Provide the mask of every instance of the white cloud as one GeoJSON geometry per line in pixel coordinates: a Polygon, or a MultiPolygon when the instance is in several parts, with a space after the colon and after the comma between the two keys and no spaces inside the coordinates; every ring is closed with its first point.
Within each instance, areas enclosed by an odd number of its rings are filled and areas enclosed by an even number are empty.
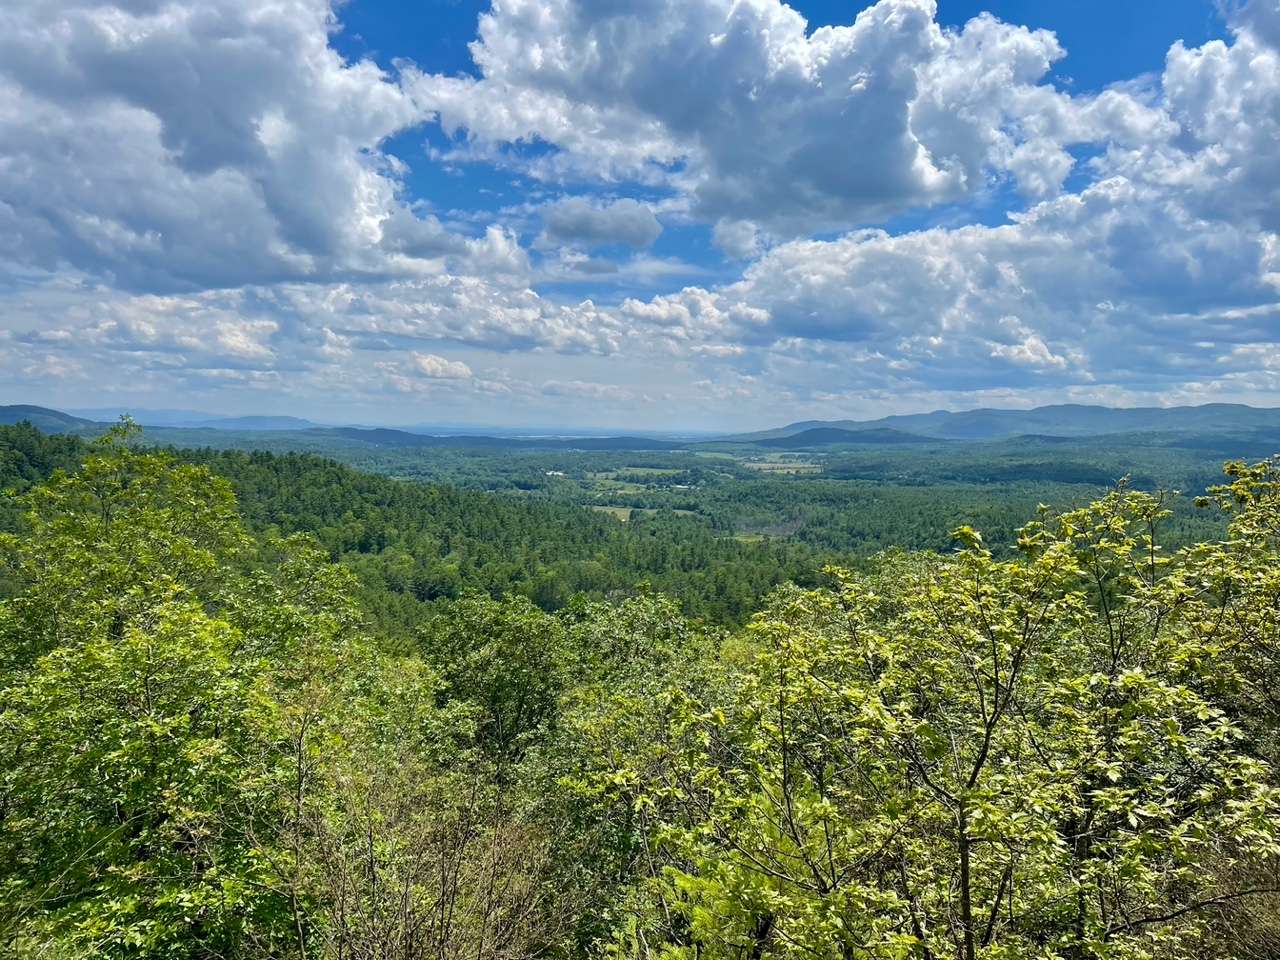
{"type": "Polygon", "coordinates": [[[635,394],[630,390],[615,384],[579,381],[550,380],[544,384],[541,391],[545,396],[576,398],[615,402],[628,402],[635,399],[635,394]]]}
{"type": "Polygon", "coordinates": [[[1026,376],[1049,377],[1061,385],[1101,382],[1155,385],[1223,375],[1218,353],[1195,346],[1208,330],[1218,343],[1246,344],[1264,340],[1280,321],[1280,302],[1266,272],[1270,243],[1249,226],[1200,219],[1153,188],[1114,177],[1076,194],[1039,204],[1015,223],[999,227],[940,228],[902,235],[863,230],[832,241],[797,241],[776,247],[747,269],[741,281],[716,290],[693,288],[645,302],[624,302],[622,315],[657,328],[671,342],[744,344],[760,352],[778,354],[790,343],[829,344],[841,360],[824,369],[821,354],[808,356],[795,378],[835,386],[897,381],[903,390],[1031,386],[1026,376]]]}
{"type": "Polygon", "coordinates": [[[897,235],[875,230],[856,231],[831,241],[799,240],[773,247],[745,270],[741,280],[717,289],[690,288],[646,302],[624,302],[622,315],[660,328],[668,343],[737,344],[752,348],[736,363],[808,389],[895,389],[904,395],[940,390],[1041,389],[1130,389],[1149,393],[1217,380],[1255,394],[1277,384],[1263,351],[1242,348],[1272,341],[1280,319],[1280,236],[1280,166],[1275,161],[1280,133],[1280,57],[1244,29],[1231,44],[1212,42],[1194,51],[1175,45],[1157,95],[1140,100],[1111,92],[1071,106],[1072,121],[1118,130],[1093,166],[1100,179],[1083,190],[1040,202],[1004,226],[943,227],[897,235]],[[789,370],[787,354],[802,348],[803,364],[789,370]]]}
{"type": "Polygon", "coordinates": [[[270,291],[278,309],[296,317],[306,326],[327,328],[369,340],[400,338],[411,341],[446,341],[500,352],[540,350],[564,354],[611,354],[620,351],[627,328],[617,316],[588,300],[567,304],[550,301],[531,289],[490,282],[482,278],[450,275],[376,284],[288,285],[270,291]]]}
{"type": "Polygon", "coordinates": [[[59,348],[67,358],[100,358],[110,369],[112,357],[127,364],[190,371],[238,369],[265,371],[300,362],[309,345],[295,340],[286,344],[286,351],[276,351],[283,324],[246,291],[226,291],[184,295],[123,295],[102,287],[39,288],[0,305],[12,331],[11,341],[34,349],[59,348]]]}
{"type": "Polygon", "coordinates": [[[177,0],[167,3],[85,0],[13,0],[0,7],[0,259],[51,272],[73,267],[125,288],[166,292],[279,281],[437,272],[448,262],[493,269],[491,237],[469,244],[428,214],[417,215],[402,201],[401,164],[380,151],[387,137],[421,122],[427,114],[397,80],[370,62],[345,63],[328,43],[334,16],[328,0],[177,0]]]}
{"type": "Polygon", "coordinates": [[[1259,41],[1280,49],[1280,0],[1220,0],[1220,5],[1235,29],[1248,32],[1259,41]]]}
{"type": "Polygon", "coordinates": [[[453,361],[434,354],[414,353],[412,360],[412,365],[415,372],[430,379],[451,380],[466,379],[472,377],[472,370],[466,363],[459,361],[453,361]]]}
{"type": "Polygon", "coordinates": [[[759,232],[755,224],[749,221],[720,219],[713,227],[713,243],[727,255],[739,259],[747,259],[758,255],[762,248],[759,232]]]}
{"type": "Polygon", "coordinates": [[[991,350],[992,356],[1006,359],[1014,363],[1031,367],[1043,367],[1066,368],[1067,360],[1051,351],[1038,334],[1028,333],[1023,340],[1011,344],[1005,343],[994,343],[991,350]]]}
{"type": "MultiPolygon", "coordinates": [[[[1031,196],[1050,196],[1058,190],[1074,164],[1064,145],[1098,137],[1100,120],[1041,81],[1063,52],[1053,34],[1009,25],[983,15],[956,32],[938,26],[934,0],[884,0],[861,12],[852,25],[808,30],[802,17],[779,0],[656,0],[605,5],[593,0],[495,0],[473,49],[481,80],[418,74],[408,82],[423,103],[434,108],[448,131],[467,130],[474,155],[492,158],[502,143],[538,137],[561,149],[528,163],[534,173],[551,177],[570,173],[665,182],[689,194],[694,214],[708,220],[751,220],[794,235],[876,221],[906,209],[971,196],[1007,173],[1031,196]]],[[[1109,110],[1129,98],[1113,91],[1109,110]]]]}
{"type": "Polygon", "coordinates": [[[626,198],[604,203],[594,203],[583,197],[569,197],[546,206],[543,211],[544,230],[538,242],[538,246],[577,245],[588,247],[620,245],[638,248],[650,247],[662,233],[662,227],[650,207],[633,199],[626,198]]]}
{"type": "Polygon", "coordinates": [[[1045,80],[1062,51],[1054,36],[980,16],[958,31],[939,27],[932,0],[880,0],[850,25],[813,30],[778,0],[497,0],[481,21],[476,79],[342,61],[329,43],[335,13],[326,0],[15,0],[0,7],[0,377],[25,393],[50,382],[155,391],[242,390],[375,402],[387,392],[572,412],[586,407],[734,416],[862,403],[895,408],[1043,400],[1265,397],[1280,387],[1275,334],[1280,325],[1280,9],[1275,0],[1221,1],[1232,28],[1227,40],[1170,49],[1164,73],[1074,97],[1045,80]],[[435,115],[456,140],[417,162],[483,162],[558,181],[497,212],[451,209],[452,196],[414,197],[406,166],[384,151],[387,140],[435,115]],[[873,228],[893,215],[946,202],[947,225],[895,233],[873,228]],[[1007,223],[984,226],[1009,184],[1020,192],[1007,223]],[[706,240],[734,262],[677,246],[706,240]]]}
{"type": "Polygon", "coordinates": [[[287,372],[291,379],[320,386],[332,382],[336,367],[352,371],[395,352],[414,358],[404,369],[417,377],[471,377],[466,362],[442,357],[432,346],[446,344],[497,354],[544,353],[548,356],[616,356],[632,333],[629,321],[586,300],[562,304],[544,299],[532,290],[473,277],[443,275],[379,283],[283,284],[181,295],[129,294],[96,284],[68,281],[0,293],[0,316],[4,316],[3,369],[29,367],[54,355],[91,365],[104,379],[139,388],[156,383],[177,384],[185,374],[209,376],[211,371],[242,371],[243,375],[287,372]]]}

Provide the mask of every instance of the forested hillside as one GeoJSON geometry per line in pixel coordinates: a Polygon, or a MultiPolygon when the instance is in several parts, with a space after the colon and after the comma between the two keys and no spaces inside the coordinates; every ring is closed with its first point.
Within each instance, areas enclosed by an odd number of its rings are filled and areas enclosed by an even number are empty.
{"type": "Polygon", "coordinates": [[[1246,432],[1252,430],[1280,431],[1280,410],[1235,404],[1212,403],[1194,406],[1142,407],[1113,407],[1079,404],[1058,404],[1025,409],[1002,409],[982,408],[955,412],[943,410],[926,413],[889,416],[875,420],[803,421],[770,431],[741,435],[743,439],[769,438],[778,439],[816,430],[859,431],[893,430],[926,437],[974,440],[1036,434],[1075,437],[1147,431],[1178,432],[1246,432]]]}
{"type": "MultiPolygon", "coordinates": [[[[861,564],[884,549],[950,550],[957,525],[979,525],[998,543],[1011,544],[1019,525],[1034,517],[1038,503],[1080,506],[1105,491],[1124,469],[1113,455],[1095,453],[1093,471],[1071,484],[1037,477],[1022,463],[1011,476],[997,458],[985,463],[986,482],[957,482],[939,471],[975,471],[979,462],[933,465],[903,460],[897,468],[914,474],[915,482],[889,480],[888,465],[842,457],[829,461],[826,477],[766,476],[733,462],[666,453],[470,454],[439,452],[431,461],[415,461],[430,483],[415,483],[356,470],[313,454],[198,450],[171,451],[184,462],[204,464],[231,483],[247,525],[257,533],[306,533],[357,576],[363,603],[382,631],[414,624],[435,604],[473,590],[495,597],[520,593],[545,610],[557,610],[579,593],[600,600],[646,587],[675,598],[685,613],[719,623],[741,624],[771,589],[789,581],[814,586],[825,563],[861,564]]],[[[43,434],[23,424],[0,428],[0,489],[22,487],[79,461],[89,443],[73,437],[43,434]]],[[[1166,527],[1172,542],[1185,543],[1219,533],[1220,521],[1183,497],[1166,527]]],[[[1137,461],[1144,484],[1164,465],[1137,461]]],[[[17,511],[11,500],[0,511],[0,521],[12,527],[17,511]]]]}
{"type": "Polygon", "coordinates": [[[688,612],[720,621],[736,621],[749,614],[758,596],[791,579],[812,583],[824,555],[798,544],[742,543],[683,516],[666,512],[626,525],[580,507],[386,479],[311,456],[198,452],[183,453],[183,459],[204,464],[230,481],[243,506],[244,517],[253,529],[309,533],[334,557],[355,571],[379,615],[412,623],[417,602],[451,598],[476,589],[495,597],[517,592],[549,611],[563,606],[573,595],[585,593],[597,598],[634,590],[642,581],[681,600],[688,612]]]}
{"type": "Polygon", "coordinates": [[[22,958],[802,958],[1264,958],[1280,952],[1280,556],[1280,468],[1235,464],[1202,509],[1231,521],[1228,536],[1173,550],[1162,545],[1170,514],[1165,496],[1122,488],[1066,513],[1045,509],[1002,551],[965,526],[948,553],[892,551],[858,569],[802,570],[809,586],[783,585],[806,555],[711,538],[684,541],[686,517],[644,531],[574,507],[394,482],[305,456],[167,452],[139,447],[126,427],[87,446],[20,427],[5,433],[4,599],[0,601],[0,954],[22,958]],[[744,628],[687,614],[712,598],[723,559],[756,611],[744,628]],[[562,601],[524,587],[580,575],[591,547],[607,578],[562,601]],[[685,603],[617,585],[639,573],[684,595],[685,603]],[[454,589],[423,597],[415,583],[441,583],[438,564],[456,564],[454,589]]]}
{"type": "MultiPolygon", "coordinates": [[[[759,597],[784,582],[816,583],[817,572],[831,555],[798,544],[745,542],[721,535],[707,525],[666,510],[628,525],[570,504],[505,497],[435,485],[399,481],[361,472],[312,455],[197,451],[175,452],[183,462],[203,464],[230,483],[245,523],[259,535],[308,533],[332,558],[355,572],[366,609],[388,630],[413,624],[433,602],[478,590],[497,598],[513,592],[529,598],[544,609],[555,610],[579,593],[600,599],[645,585],[680,600],[686,612],[721,622],[739,622],[753,609],[759,597]]],[[[0,489],[21,488],[59,468],[73,467],[89,446],[72,437],[44,435],[26,425],[0,428],[0,489]]],[[[7,523],[11,527],[16,511],[11,499],[5,503],[7,523]]]]}

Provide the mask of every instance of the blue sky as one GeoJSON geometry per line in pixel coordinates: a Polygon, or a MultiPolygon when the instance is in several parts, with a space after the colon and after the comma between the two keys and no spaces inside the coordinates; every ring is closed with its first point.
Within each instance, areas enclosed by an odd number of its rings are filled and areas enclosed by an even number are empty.
{"type": "Polygon", "coordinates": [[[1271,404],[1280,385],[1280,18],[1278,0],[1062,2],[687,0],[356,0],[334,7],[326,0],[19,0],[0,11],[0,400],[66,407],[198,408],[217,413],[285,412],[333,421],[720,429],[915,410],[1083,401],[1133,405],[1235,400],[1271,404]]]}
{"type": "MultiPolygon", "coordinates": [[[[952,0],[940,0],[937,22],[957,28],[984,11],[1011,23],[1053,30],[1069,53],[1055,73],[1071,79],[1076,90],[1100,90],[1108,84],[1163,69],[1166,52],[1176,40],[1193,47],[1227,33],[1219,8],[1205,0],[1061,0],[1004,0],[992,3],[952,0]]],[[[406,58],[440,73],[476,73],[467,46],[475,36],[477,19],[490,8],[487,0],[426,0],[416,3],[389,2],[385,0],[350,0],[337,12],[343,28],[334,38],[334,47],[351,60],[370,56],[389,69],[396,58],[406,58]]],[[[839,0],[815,0],[790,4],[813,27],[848,24],[869,3],[839,0]]]]}
{"type": "MultiPolygon", "coordinates": [[[[1217,7],[1205,0],[1116,3],[1112,0],[1073,0],[1050,3],[1034,0],[988,4],[967,2],[939,2],[937,22],[957,29],[984,12],[1010,22],[1053,31],[1068,51],[1049,76],[1074,92],[1100,91],[1112,84],[1161,71],[1169,48],[1176,40],[1195,47],[1227,32],[1217,7]]],[[[340,8],[341,30],[333,38],[333,46],[349,59],[372,58],[388,70],[404,58],[441,74],[478,74],[467,46],[475,36],[477,20],[489,7],[487,0],[429,0],[420,4],[364,0],[352,0],[340,8]]],[[[438,148],[448,140],[438,129],[413,129],[383,147],[412,166],[406,181],[413,193],[447,209],[456,206],[495,211],[518,201],[539,184],[484,165],[467,165],[450,168],[416,161],[424,154],[424,141],[438,148]]],[[[680,259],[722,277],[721,257],[710,242],[710,229],[703,224],[667,228],[653,250],[656,255],[680,259]]],[[[960,217],[971,222],[1005,222],[1008,196],[997,196],[981,207],[915,209],[889,222],[895,230],[913,229],[960,217]]],[[[807,21],[810,29],[848,24],[870,2],[817,1],[791,4],[807,21]]],[[[578,296],[604,292],[587,284],[570,284],[561,288],[578,296]]],[[[578,190],[589,191],[598,184],[577,183],[578,190]]]]}

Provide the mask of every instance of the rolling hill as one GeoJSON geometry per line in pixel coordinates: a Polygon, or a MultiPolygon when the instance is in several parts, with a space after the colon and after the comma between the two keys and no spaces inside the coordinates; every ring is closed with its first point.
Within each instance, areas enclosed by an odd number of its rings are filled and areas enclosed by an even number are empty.
{"type": "Polygon", "coordinates": [[[71,433],[102,428],[102,423],[78,417],[52,409],[31,405],[0,406],[0,424],[11,425],[26,421],[46,433],[71,433]]]}
{"type": "Polygon", "coordinates": [[[291,416],[241,416],[235,417],[216,418],[190,425],[195,427],[219,430],[259,431],[282,431],[307,430],[318,426],[311,421],[291,416]]]}
{"type": "Polygon", "coordinates": [[[311,421],[297,417],[272,415],[222,416],[204,412],[188,410],[156,409],[117,406],[73,410],[73,415],[96,422],[113,423],[126,414],[145,427],[167,427],[193,429],[213,429],[233,431],[281,431],[310,429],[319,425],[311,421]]]}
{"type": "Polygon", "coordinates": [[[568,437],[520,438],[458,435],[440,436],[421,434],[387,428],[362,428],[348,427],[309,431],[313,434],[323,434],[368,443],[375,446],[401,448],[497,449],[594,450],[633,450],[660,451],[682,449],[688,445],[677,442],[638,437],[568,437]]]}
{"type": "MultiPolygon", "coordinates": [[[[182,425],[147,422],[145,410],[138,417],[156,441],[179,444],[250,448],[262,442],[293,444],[299,449],[316,449],[332,442],[388,449],[599,451],[659,451],[717,449],[729,443],[767,450],[812,450],[821,448],[918,445],[948,441],[980,442],[1025,439],[1042,444],[1062,440],[1142,435],[1143,442],[1190,443],[1209,449],[1239,450],[1241,442],[1249,440],[1249,449],[1270,447],[1280,435],[1280,409],[1228,404],[1159,408],[1122,408],[1069,404],[1029,409],[979,409],[957,412],[937,411],[867,420],[800,421],[777,429],[708,440],[685,440],[630,436],[564,436],[435,434],[383,427],[326,427],[298,417],[270,415],[213,418],[182,425]]],[[[0,406],[0,424],[27,420],[48,433],[91,433],[99,431],[115,418],[91,419],[36,405],[0,406]]]]}
{"type": "Polygon", "coordinates": [[[890,429],[937,439],[976,440],[1002,439],[1028,434],[1070,437],[1082,437],[1139,432],[1213,433],[1223,431],[1254,431],[1280,428],[1280,408],[1260,408],[1237,404],[1207,404],[1202,406],[1114,408],[1092,405],[1066,404],[1026,409],[1003,409],[985,408],[959,412],[935,411],[928,413],[891,416],[873,420],[800,421],[772,430],[725,437],[733,442],[752,443],[801,434],[818,429],[834,429],[855,432],[890,429]]]}
{"type": "Polygon", "coordinates": [[[866,445],[871,444],[892,445],[903,444],[936,443],[936,439],[891,428],[873,428],[862,430],[851,430],[834,427],[816,427],[798,433],[755,441],[754,445],[779,449],[803,449],[851,444],[866,445]]]}

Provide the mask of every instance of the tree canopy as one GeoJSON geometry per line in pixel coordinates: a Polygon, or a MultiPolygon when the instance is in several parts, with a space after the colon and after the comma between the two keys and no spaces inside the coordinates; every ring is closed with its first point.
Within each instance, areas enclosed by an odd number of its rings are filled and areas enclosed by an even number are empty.
{"type": "MultiPolygon", "coordinates": [[[[1005,960],[1273,957],[1280,948],[1280,561],[1280,465],[1233,463],[1200,507],[1224,515],[1226,537],[1171,549],[1163,541],[1170,498],[1121,486],[1088,506],[1040,514],[1002,551],[965,526],[952,553],[889,551],[863,567],[815,569],[801,586],[764,578],[748,624],[713,626],[638,579],[624,592],[572,591],[548,606],[526,592],[468,588],[386,613],[388,568],[355,562],[334,543],[384,535],[416,565],[422,543],[395,532],[421,503],[449,504],[450,492],[416,495],[309,458],[189,457],[139,447],[127,425],[84,448],[24,436],[0,546],[0,953],[21,958],[643,958],[1005,960]]],[[[494,535],[499,545],[552,529],[535,525],[494,535]]],[[[511,509],[502,519],[562,516],[511,509]]]]}

